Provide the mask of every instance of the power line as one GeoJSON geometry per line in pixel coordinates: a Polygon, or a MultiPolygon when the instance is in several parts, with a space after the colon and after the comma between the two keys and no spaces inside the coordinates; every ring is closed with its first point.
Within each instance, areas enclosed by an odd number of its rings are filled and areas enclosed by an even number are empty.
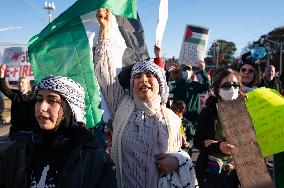
{"type": "MultiPolygon", "coordinates": [[[[179,5],[175,7],[171,8],[171,10],[174,10],[178,8],[183,7],[188,4],[194,3],[194,2],[198,0],[186,0],[186,2],[179,5]]],[[[169,9],[170,9],[170,8],[169,7],[169,9]]]]}
{"type": "Polygon", "coordinates": [[[21,29],[21,26],[15,26],[17,27],[12,27],[0,28],[0,32],[5,31],[16,29],[21,29]]]}
{"type": "Polygon", "coordinates": [[[259,27],[263,27],[264,25],[265,24],[275,20],[277,18],[279,18],[283,16],[283,14],[279,14],[281,15],[274,16],[264,21],[260,22],[255,25],[249,27],[235,33],[224,37],[225,38],[232,38],[237,35],[237,36],[241,36],[241,34],[246,33],[247,35],[247,31],[254,30],[256,30],[257,27],[257,31],[259,31],[259,27]]]}
{"type": "MultiPolygon", "coordinates": [[[[174,10],[178,8],[182,7],[188,4],[194,3],[194,2],[198,0],[186,0],[186,2],[184,3],[182,3],[174,7],[170,7],[170,5],[168,9],[169,9],[169,12],[174,10]]],[[[143,19],[145,18],[152,17],[152,14],[147,14],[147,16],[144,16],[143,19]]],[[[153,2],[155,3],[150,3],[152,4],[148,7],[146,8],[148,8],[154,5],[155,4],[157,4],[157,2],[153,2]]],[[[158,10],[157,11],[158,13],[158,10]]]]}
{"type": "Polygon", "coordinates": [[[142,4],[138,5],[139,9],[144,9],[152,7],[154,5],[159,3],[159,1],[158,0],[154,1],[153,0],[150,2],[149,0],[148,3],[144,1],[138,1],[140,2],[144,2],[144,3],[141,7],[141,5],[142,4]]]}
{"type": "Polygon", "coordinates": [[[41,15],[41,17],[45,18],[46,20],[46,15],[43,10],[39,8],[38,4],[34,3],[31,1],[25,0],[21,0],[23,1],[19,1],[26,5],[32,8],[34,10],[30,12],[34,13],[36,12],[41,15]]]}
{"type": "Polygon", "coordinates": [[[18,43],[6,42],[0,42],[0,46],[27,46],[27,44],[18,43]]]}

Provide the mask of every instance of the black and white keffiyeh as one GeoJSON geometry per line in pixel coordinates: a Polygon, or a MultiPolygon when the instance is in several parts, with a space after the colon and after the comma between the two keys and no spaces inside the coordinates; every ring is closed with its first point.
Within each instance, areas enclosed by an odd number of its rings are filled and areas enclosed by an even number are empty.
{"type": "Polygon", "coordinates": [[[154,63],[150,61],[141,61],[139,62],[138,62],[132,67],[130,83],[130,92],[132,92],[133,88],[133,83],[134,76],[140,73],[146,72],[150,72],[153,73],[157,80],[159,84],[159,96],[160,94],[162,104],[164,104],[167,102],[168,98],[168,88],[166,80],[165,71],[160,67],[154,63]]]}
{"type": "Polygon", "coordinates": [[[48,76],[44,78],[36,85],[35,89],[36,93],[39,89],[45,89],[58,92],[62,97],[64,97],[70,106],[75,116],[76,121],[79,122],[86,123],[85,114],[85,93],[84,89],[81,85],[70,78],[61,76],[48,76]]]}

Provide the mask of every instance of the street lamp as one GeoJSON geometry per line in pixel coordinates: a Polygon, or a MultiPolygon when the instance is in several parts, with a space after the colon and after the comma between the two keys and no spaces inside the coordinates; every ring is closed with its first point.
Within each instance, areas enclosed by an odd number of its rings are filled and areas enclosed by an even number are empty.
{"type": "Polygon", "coordinates": [[[55,9],[55,3],[53,2],[50,3],[50,2],[45,1],[44,7],[43,8],[48,10],[48,12],[49,24],[51,22],[51,18],[52,16],[51,11],[55,9]]]}
{"type": "MultiPolygon", "coordinates": [[[[283,66],[282,63],[283,65],[282,61],[283,45],[283,41],[275,41],[267,38],[272,37],[268,35],[265,36],[261,38],[261,42],[262,44],[265,40],[266,41],[270,42],[274,44],[278,47],[279,45],[280,49],[280,52],[279,57],[280,55],[279,64],[279,70],[281,75],[282,73],[282,68],[283,66]]],[[[268,42],[269,47],[270,49],[270,45],[268,42]]]]}

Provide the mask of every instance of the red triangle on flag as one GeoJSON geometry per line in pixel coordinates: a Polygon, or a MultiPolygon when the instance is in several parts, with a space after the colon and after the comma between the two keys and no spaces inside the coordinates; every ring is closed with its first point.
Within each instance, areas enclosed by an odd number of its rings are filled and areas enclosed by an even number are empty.
{"type": "Polygon", "coordinates": [[[187,26],[185,36],[184,42],[187,42],[189,39],[193,34],[190,29],[190,26],[187,26]]]}

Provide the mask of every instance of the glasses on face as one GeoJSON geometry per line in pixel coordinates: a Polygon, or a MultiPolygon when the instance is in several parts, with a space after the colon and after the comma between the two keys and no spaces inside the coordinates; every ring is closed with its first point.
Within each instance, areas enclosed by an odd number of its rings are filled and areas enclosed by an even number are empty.
{"type": "Polygon", "coordinates": [[[248,69],[243,67],[243,68],[240,69],[241,72],[244,73],[248,72],[250,74],[254,73],[254,69],[248,69]]]}
{"type": "Polygon", "coordinates": [[[230,87],[234,87],[235,89],[240,88],[240,83],[238,82],[225,82],[219,87],[225,90],[228,90],[232,88],[230,87]]]}

